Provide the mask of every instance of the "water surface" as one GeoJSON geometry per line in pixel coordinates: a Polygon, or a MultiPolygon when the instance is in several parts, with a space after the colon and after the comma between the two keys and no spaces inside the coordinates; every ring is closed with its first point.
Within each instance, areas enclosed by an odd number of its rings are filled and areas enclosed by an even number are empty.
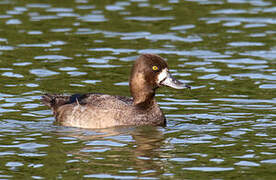
{"type": "Polygon", "coordinates": [[[275,131],[276,87],[275,4],[274,0],[256,0],[252,1],[242,0],[188,0],[150,1],[146,0],[116,1],[94,1],[90,0],[60,1],[32,1],[6,0],[0,2],[0,115],[0,179],[94,179],[98,178],[117,179],[270,179],[276,178],[276,135],[275,131]],[[50,110],[40,103],[40,98],[43,93],[73,93],[96,92],[129,96],[128,78],[133,61],[140,53],[155,53],[166,59],[174,76],[192,86],[192,92],[163,88],[158,90],[156,97],[168,120],[168,127],[125,127],[100,130],[89,130],[61,127],[53,125],[54,118],[50,110]]]}

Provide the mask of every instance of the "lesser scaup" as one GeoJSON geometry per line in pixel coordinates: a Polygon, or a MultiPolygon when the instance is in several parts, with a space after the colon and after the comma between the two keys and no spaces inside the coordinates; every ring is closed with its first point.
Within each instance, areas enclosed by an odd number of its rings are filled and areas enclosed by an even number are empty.
{"type": "Polygon", "coordinates": [[[129,125],[158,125],[162,126],[166,125],[166,120],[159,106],[154,98],[156,89],[161,86],[168,86],[177,89],[189,88],[189,86],[182,83],[174,78],[169,72],[167,62],[157,55],[149,54],[143,54],[137,58],[132,68],[130,79],[130,90],[132,98],[120,96],[115,96],[103,94],[87,93],[89,94],[77,94],[70,96],[45,94],[42,98],[42,102],[51,108],[56,119],[57,125],[85,128],[105,128],[114,126],[129,125]]]}

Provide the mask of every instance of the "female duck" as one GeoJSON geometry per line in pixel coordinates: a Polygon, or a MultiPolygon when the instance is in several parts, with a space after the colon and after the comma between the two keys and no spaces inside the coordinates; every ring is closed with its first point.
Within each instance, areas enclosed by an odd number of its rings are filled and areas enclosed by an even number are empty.
{"type": "Polygon", "coordinates": [[[171,87],[177,89],[189,88],[189,86],[184,84],[173,78],[169,72],[167,63],[159,56],[151,54],[143,54],[136,60],[132,68],[130,79],[130,91],[133,98],[119,96],[115,96],[103,94],[87,93],[89,94],[77,94],[70,96],[45,94],[42,98],[42,102],[51,108],[54,114],[57,124],[64,126],[78,127],[83,128],[105,128],[114,126],[129,125],[158,125],[163,126],[167,124],[164,116],[154,97],[155,95],[155,90],[162,85],[171,87]]]}

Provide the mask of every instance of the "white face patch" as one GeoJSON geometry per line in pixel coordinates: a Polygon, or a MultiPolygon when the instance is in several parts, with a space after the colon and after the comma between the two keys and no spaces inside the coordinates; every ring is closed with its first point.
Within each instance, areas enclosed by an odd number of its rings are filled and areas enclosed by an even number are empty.
{"type": "Polygon", "coordinates": [[[166,68],[162,70],[159,74],[157,78],[158,85],[159,83],[160,85],[160,81],[161,82],[167,78],[168,76],[168,69],[166,68]]]}

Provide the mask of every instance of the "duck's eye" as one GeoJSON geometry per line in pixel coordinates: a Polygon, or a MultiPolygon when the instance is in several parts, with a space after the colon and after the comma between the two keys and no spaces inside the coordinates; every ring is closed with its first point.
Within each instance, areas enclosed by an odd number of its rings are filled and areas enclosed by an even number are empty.
{"type": "Polygon", "coordinates": [[[154,71],[158,70],[158,67],[157,66],[153,66],[152,68],[154,71]]]}

